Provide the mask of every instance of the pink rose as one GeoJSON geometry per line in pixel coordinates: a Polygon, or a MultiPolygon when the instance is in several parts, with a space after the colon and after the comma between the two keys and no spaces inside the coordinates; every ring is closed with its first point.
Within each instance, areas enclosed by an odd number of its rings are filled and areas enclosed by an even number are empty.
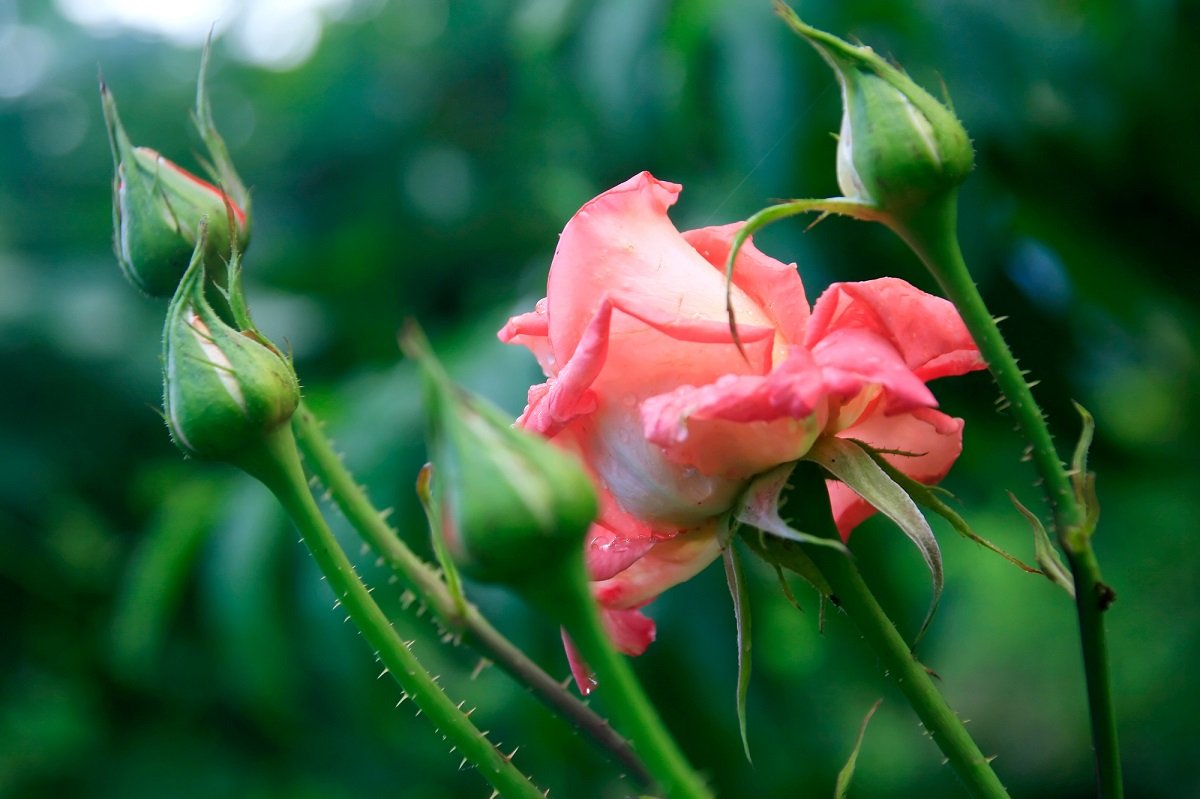
{"type": "MultiPolygon", "coordinates": [[[[638,610],[668,587],[690,578],[718,556],[717,524],[753,475],[804,456],[819,435],[838,435],[913,455],[888,457],[901,471],[926,484],[941,480],[961,451],[962,420],[939,413],[926,381],[982,368],[983,361],[952,304],[893,278],[831,285],[810,310],[796,266],[778,262],[747,244],[737,256],[732,297],[745,359],[731,340],[725,306],[724,264],[739,223],[679,233],[666,214],[682,187],[642,173],[586,203],[564,228],[548,277],[547,295],[532,312],[511,318],[498,335],[502,341],[527,345],[542,366],[548,381],[532,387],[519,424],[582,456],[600,489],[601,513],[588,538],[587,562],[608,629],[621,651],[639,655],[655,637],[654,623],[638,610]]],[[[844,537],[874,510],[841,482],[828,482],[838,529],[844,537]]]]}

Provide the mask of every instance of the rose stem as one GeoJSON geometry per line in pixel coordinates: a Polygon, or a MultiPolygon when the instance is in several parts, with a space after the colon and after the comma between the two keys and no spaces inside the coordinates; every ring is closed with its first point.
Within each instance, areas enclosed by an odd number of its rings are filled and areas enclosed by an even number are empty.
{"type": "MultiPolygon", "coordinates": [[[[829,585],[832,599],[853,621],[879,660],[884,672],[894,680],[947,760],[971,795],[983,799],[1007,799],[1008,794],[962,722],[946,702],[924,666],[918,661],[863,579],[852,558],[832,548],[821,546],[804,546],[747,529],[742,538],[770,562],[789,567],[788,552],[798,549],[809,558],[829,585]]],[[[837,537],[823,480],[828,476],[813,463],[799,462],[790,481],[796,487],[787,506],[790,524],[809,533],[832,538],[837,537]],[[804,491],[805,486],[816,486],[812,491],[804,491]]]]}
{"type": "Polygon", "coordinates": [[[643,691],[624,657],[616,651],[602,625],[596,605],[589,591],[582,550],[563,563],[561,568],[537,584],[523,588],[525,597],[543,612],[563,625],[588,666],[597,676],[597,688],[654,776],[666,799],[711,799],[712,794],[701,778],[690,766],[643,691]]]}
{"type": "Polygon", "coordinates": [[[321,423],[307,406],[302,402],[293,419],[293,426],[307,465],[328,490],[337,506],[365,541],[395,573],[403,578],[448,628],[461,631],[466,641],[531,690],[540,701],[588,735],[628,771],[629,775],[644,786],[652,782],[652,777],[627,741],[612,728],[607,721],[577,699],[492,626],[473,604],[467,602],[463,613],[436,570],[412,552],[371,502],[365,491],[346,467],[323,432],[321,423]]]}
{"type": "Polygon", "coordinates": [[[961,251],[956,231],[957,199],[951,192],[940,202],[932,204],[910,218],[889,223],[931,271],[964,320],[1020,428],[1031,445],[1032,458],[1050,504],[1060,545],[1066,553],[1073,577],[1096,761],[1098,786],[1100,799],[1121,799],[1123,791],[1115,709],[1111,697],[1111,682],[1103,613],[1113,598],[1113,592],[1103,581],[1092,546],[1087,511],[1073,489],[1071,479],[1053,443],[1044,415],[1033,397],[1031,389],[972,280],[961,251]]]}
{"type": "Polygon", "coordinates": [[[543,799],[543,793],[471,723],[467,716],[452,702],[418,661],[394,629],[357,574],[324,519],[308,487],[291,428],[285,424],[268,436],[260,445],[252,446],[236,461],[239,466],[262,482],[277,498],[291,517],[332,591],[385,667],[408,696],[462,755],[475,766],[501,796],[523,799],[543,799]]]}

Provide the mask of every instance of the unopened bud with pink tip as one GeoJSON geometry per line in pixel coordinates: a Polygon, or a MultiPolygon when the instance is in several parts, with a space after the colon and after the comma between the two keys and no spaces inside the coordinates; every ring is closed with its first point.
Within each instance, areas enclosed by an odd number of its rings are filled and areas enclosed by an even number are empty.
{"type": "Polygon", "coordinates": [[[134,146],[121,123],[114,98],[103,82],[100,91],[113,154],[115,173],[113,191],[114,248],[122,269],[133,284],[151,296],[171,296],[189,265],[203,221],[207,223],[208,235],[203,257],[210,267],[230,258],[234,244],[243,250],[249,238],[249,221],[246,212],[221,189],[185,170],[150,148],[134,146]]]}

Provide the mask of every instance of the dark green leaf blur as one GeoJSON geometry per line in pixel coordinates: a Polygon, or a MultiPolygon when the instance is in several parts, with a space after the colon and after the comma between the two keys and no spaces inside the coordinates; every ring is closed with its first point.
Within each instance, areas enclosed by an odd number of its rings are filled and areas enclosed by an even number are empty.
{"type": "MultiPolygon", "coordinates": [[[[493,332],[540,297],[558,232],[583,201],[643,169],[686,186],[673,217],[682,229],[739,220],[776,198],[832,195],[840,95],[826,64],[772,15],[769,0],[486,0],[147,1],[3,0],[0,20],[0,797],[484,798],[490,790],[398,695],[334,601],[266,490],[228,468],[180,458],[159,415],[161,302],[140,297],[122,278],[111,248],[111,162],[96,88],[100,67],[132,138],[195,170],[199,145],[188,122],[204,33],[218,24],[210,81],[214,116],[254,197],[255,229],[246,260],[247,289],[260,328],[292,353],[309,403],[325,416],[346,459],[418,551],[429,552],[413,484],[423,457],[418,381],[395,344],[405,318],[417,317],[456,378],[517,414],[539,370],[525,349],[499,345],[493,332]]],[[[962,192],[963,245],[984,295],[1037,388],[1065,454],[1080,429],[1073,398],[1094,412],[1101,519],[1095,549],[1118,598],[1107,619],[1130,797],[1200,796],[1195,665],[1200,657],[1200,481],[1196,470],[1200,277],[1193,240],[1200,211],[1200,86],[1194,71],[1200,11],[1189,2],[807,0],[798,9],[814,25],[872,45],[937,93],[943,82],[977,149],[977,166],[962,192]]],[[[803,613],[787,601],[770,569],[746,559],[756,658],[746,706],[753,767],[746,762],[737,728],[737,644],[731,603],[718,566],[652,604],[660,639],[634,665],[688,754],[725,797],[830,796],[866,711],[884,698],[863,742],[849,796],[960,796],[954,776],[846,618],[830,612],[821,633],[815,596],[794,583],[803,613]]],[[[946,561],[946,596],[919,652],[1015,797],[1090,797],[1093,773],[1073,607],[1062,591],[935,524],[946,561]]],[[[616,799],[638,788],[510,680],[463,648],[440,642],[428,617],[365,555],[360,566],[416,653],[505,749],[552,797],[616,799]]],[[[944,409],[967,420],[964,455],[946,482],[974,530],[1028,561],[1034,538],[1005,491],[1044,511],[1024,450],[985,373],[934,385],[944,409]]],[[[933,290],[918,264],[885,229],[833,218],[805,233],[805,219],[780,223],[757,237],[762,250],[798,265],[811,301],[829,282],[896,275],[933,290]]],[[[878,519],[855,532],[853,550],[907,636],[916,632],[930,596],[920,555],[878,519]]],[[[569,675],[558,633],[506,593],[472,586],[471,595],[500,627],[557,677],[569,675]]],[[[351,554],[360,547],[339,515],[330,513],[351,554]]]]}

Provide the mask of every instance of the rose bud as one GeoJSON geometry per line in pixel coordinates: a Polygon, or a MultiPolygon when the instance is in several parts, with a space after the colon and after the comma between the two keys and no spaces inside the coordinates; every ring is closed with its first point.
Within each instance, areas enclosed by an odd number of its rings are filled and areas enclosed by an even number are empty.
{"type": "Polygon", "coordinates": [[[249,232],[247,215],[222,190],[181,168],[152,149],[133,146],[120,121],[115,101],[106,86],[101,84],[101,97],[114,159],[114,249],[123,271],[135,286],[152,296],[171,296],[190,262],[202,221],[208,220],[208,237],[203,256],[209,267],[231,256],[231,229],[235,231],[239,250],[245,247],[249,232]]]}
{"type": "Polygon", "coordinates": [[[886,62],[869,47],[854,46],[834,36],[806,25],[785,5],[777,4],[777,9],[788,24],[820,53],[837,74],[842,89],[843,113],[837,148],[837,174],[839,186],[847,198],[863,201],[891,215],[903,216],[909,211],[959,186],[973,166],[973,151],[965,129],[953,113],[900,70],[886,62]]]}
{"type": "Polygon", "coordinates": [[[236,461],[239,455],[290,419],[299,403],[299,386],[291,365],[273,346],[254,331],[238,331],[222,320],[204,297],[204,253],[206,249],[206,225],[201,221],[194,254],[168,309],[164,331],[164,414],[172,439],[186,453],[219,460],[236,461]]]}
{"type": "Polygon", "coordinates": [[[550,570],[562,570],[569,558],[581,558],[585,535],[597,513],[597,499],[589,477],[576,458],[535,435],[513,427],[501,411],[454,384],[432,354],[421,333],[413,327],[400,338],[405,354],[417,361],[421,373],[428,424],[428,449],[433,466],[432,495],[442,521],[442,534],[450,557],[465,574],[480,580],[505,584],[517,589],[534,584],[550,570]]]}

